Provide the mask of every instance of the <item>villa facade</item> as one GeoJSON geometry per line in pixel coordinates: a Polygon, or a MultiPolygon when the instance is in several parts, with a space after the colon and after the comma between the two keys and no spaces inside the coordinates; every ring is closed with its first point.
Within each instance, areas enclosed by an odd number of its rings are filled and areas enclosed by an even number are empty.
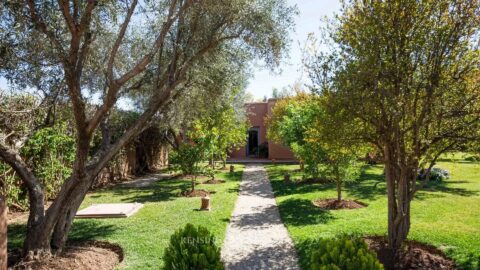
{"type": "Polygon", "coordinates": [[[270,99],[265,102],[261,102],[245,103],[248,118],[251,126],[248,131],[247,141],[245,146],[230,153],[229,158],[232,159],[255,159],[286,160],[291,160],[295,159],[293,153],[288,147],[268,141],[266,135],[267,131],[266,124],[266,119],[271,113],[273,107],[276,101],[275,99],[270,99]]]}

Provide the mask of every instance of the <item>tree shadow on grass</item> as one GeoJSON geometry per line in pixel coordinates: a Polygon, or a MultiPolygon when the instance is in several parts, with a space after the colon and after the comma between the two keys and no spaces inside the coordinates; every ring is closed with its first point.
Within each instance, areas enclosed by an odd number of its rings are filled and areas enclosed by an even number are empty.
{"type": "Polygon", "coordinates": [[[382,196],[386,195],[386,189],[384,176],[381,174],[362,171],[360,176],[357,181],[346,183],[345,190],[348,191],[349,195],[358,199],[366,199],[371,200],[378,196],[382,196]]]}
{"type": "Polygon", "coordinates": [[[14,224],[10,224],[9,223],[7,232],[8,242],[8,250],[16,249],[21,248],[25,237],[26,229],[26,224],[20,224],[16,223],[14,224]]]}
{"type": "MultiPolygon", "coordinates": [[[[233,173],[224,173],[220,176],[225,179],[223,180],[232,181],[240,181],[242,176],[242,171],[236,171],[233,173]]],[[[217,175],[216,177],[218,177],[217,175]]]]}
{"type": "Polygon", "coordinates": [[[465,188],[451,187],[451,185],[458,184],[465,184],[470,182],[464,180],[454,181],[445,180],[443,181],[429,181],[426,186],[421,188],[419,191],[426,191],[421,193],[417,193],[414,197],[421,200],[423,199],[434,198],[445,197],[441,193],[451,194],[464,197],[467,197],[479,195],[479,191],[475,190],[470,190],[465,188]]]}
{"type": "Polygon", "coordinates": [[[115,225],[111,224],[105,224],[98,220],[94,219],[79,219],[75,221],[69,234],[68,239],[70,241],[78,242],[90,240],[96,240],[104,238],[114,233],[119,227],[115,225]]]}
{"type": "Polygon", "coordinates": [[[137,202],[141,203],[150,202],[156,202],[172,200],[178,197],[178,195],[181,191],[189,189],[191,186],[190,180],[185,179],[175,180],[169,179],[171,180],[164,180],[156,182],[149,186],[145,187],[134,188],[128,187],[117,187],[113,189],[113,196],[119,196],[123,198],[119,199],[123,202],[137,202]]]}
{"type": "MultiPolygon", "coordinates": [[[[139,187],[135,188],[131,187],[116,187],[111,190],[114,196],[120,196],[122,202],[137,202],[141,203],[150,202],[156,202],[173,200],[179,197],[180,192],[191,189],[191,179],[179,177],[178,178],[166,179],[154,182],[150,185],[145,187],[139,187]]],[[[226,173],[220,176],[216,176],[216,178],[228,181],[240,181],[242,173],[241,170],[233,173],[226,173]]],[[[232,189],[228,192],[238,192],[238,189],[232,189]]]]}
{"type": "Polygon", "coordinates": [[[229,188],[227,191],[227,192],[232,193],[237,193],[241,190],[238,188],[229,188]]]}
{"type": "MultiPolygon", "coordinates": [[[[68,241],[73,241],[77,242],[80,241],[95,240],[107,237],[108,236],[118,229],[118,227],[114,225],[110,225],[104,224],[97,220],[92,219],[90,220],[76,220],[73,225],[68,237],[68,241]]],[[[11,250],[21,249],[25,238],[26,228],[26,224],[9,224],[8,227],[8,249],[11,250]]]]}
{"type": "Polygon", "coordinates": [[[335,186],[331,183],[322,183],[324,184],[316,183],[310,183],[306,184],[298,183],[286,183],[282,180],[275,180],[271,182],[271,186],[272,185],[275,197],[286,196],[294,194],[303,194],[310,193],[318,191],[322,191],[329,190],[335,186]]]}
{"type": "Polygon", "coordinates": [[[310,258],[310,254],[311,254],[313,250],[317,250],[318,242],[315,237],[311,239],[308,239],[300,241],[295,243],[295,247],[298,255],[299,263],[301,267],[301,269],[309,269],[311,264],[310,258]]]}
{"type": "Polygon", "coordinates": [[[319,224],[325,224],[335,217],[328,211],[326,211],[314,206],[310,200],[304,199],[288,199],[284,201],[279,203],[278,206],[281,216],[283,222],[287,225],[300,226],[304,225],[319,224]]]}

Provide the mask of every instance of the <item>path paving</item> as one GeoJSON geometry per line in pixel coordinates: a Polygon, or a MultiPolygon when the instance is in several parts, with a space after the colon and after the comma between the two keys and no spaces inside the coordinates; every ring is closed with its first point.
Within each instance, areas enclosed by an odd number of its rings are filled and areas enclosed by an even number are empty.
{"type": "Polygon", "coordinates": [[[266,269],[270,270],[281,269],[289,269],[294,270],[299,269],[297,256],[291,239],[287,230],[281,220],[268,177],[264,168],[262,165],[248,165],[244,171],[240,188],[240,193],[235,205],[234,211],[231,218],[228,226],[225,240],[222,250],[222,258],[225,264],[227,270],[255,270],[266,269]]]}

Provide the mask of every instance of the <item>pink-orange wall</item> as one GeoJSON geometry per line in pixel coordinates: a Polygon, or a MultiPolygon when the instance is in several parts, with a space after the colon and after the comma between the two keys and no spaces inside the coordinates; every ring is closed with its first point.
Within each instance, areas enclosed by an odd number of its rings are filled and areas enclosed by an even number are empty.
{"type": "MultiPolygon", "coordinates": [[[[265,118],[270,115],[273,107],[275,103],[275,99],[270,99],[266,102],[261,102],[249,103],[245,104],[248,118],[250,122],[250,126],[253,128],[259,128],[259,145],[267,141],[266,134],[265,118]]],[[[269,159],[295,159],[290,149],[281,145],[273,143],[269,141],[268,143],[269,149],[269,159]]],[[[236,159],[246,158],[246,146],[240,149],[232,151],[229,156],[236,159]]]]}

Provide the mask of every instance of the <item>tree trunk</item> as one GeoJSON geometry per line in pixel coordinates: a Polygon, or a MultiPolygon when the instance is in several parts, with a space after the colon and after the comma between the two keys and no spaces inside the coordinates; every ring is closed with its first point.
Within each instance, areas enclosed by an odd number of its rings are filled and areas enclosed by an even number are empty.
{"type": "Polygon", "coordinates": [[[338,180],[336,182],[337,199],[338,202],[339,200],[339,203],[342,199],[342,191],[341,184],[342,186],[342,181],[338,180]]]}
{"type": "Polygon", "coordinates": [[[75,187],[72,198],[66,202],[66,207],[64,211],[58,215],[57,221],[52,233],[51,244],[52,249],[54,249],[56,253],[61,253],[65,244],[76,213],[77,212],[87,193],[90,186],[94,179],[94,177],[90,177],[83,180],[81,184],[75,187]]]}
{"type": "Polygon", "coordinates": [[[26,255],[27,251],[35,251],[44,250],[49,251],[50,247],[48,241],[49,235],[45,233],[41,233],[44,223],[45,218],[44,207],[44,192],[40,182],[31,171],[28,166],[18,153],[18,151],[11,149],[7,146],[0,143],[0,158],[14,169],[25,184],[28,190],[29,200],[29,214],[26,231],[26,237],[24,242],[23,255],[26,255]]]}
{"type": "Polygon", "coordinates": [[[385,157],[385,175],[387,188],[388,202],[388,244],[394,256],[407,238],[410,227],[410,210],[411,194],[409,184],[411,180],[413,170],[409,169],[398,162],[398,158],[394,149],[390,146],[386,146],[384,151],[385,157]]]}
{"type": "Polygon", "coordinates": [[[195,189],[195,185],[196,177],[194,176],[192,176],[191,189],[192,193],[195,189]]]}

